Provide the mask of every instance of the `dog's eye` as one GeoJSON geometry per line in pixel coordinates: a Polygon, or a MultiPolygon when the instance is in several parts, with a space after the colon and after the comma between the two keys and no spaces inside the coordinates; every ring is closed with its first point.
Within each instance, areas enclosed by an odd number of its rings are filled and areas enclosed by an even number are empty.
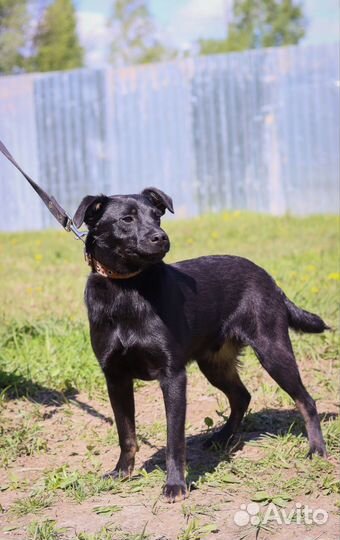
{"type": "Polygon", "coordinates": [[[130,223],[134,221],[134,220],[133,216],[125,216],[120,219],[125,223],[130,223]]]}

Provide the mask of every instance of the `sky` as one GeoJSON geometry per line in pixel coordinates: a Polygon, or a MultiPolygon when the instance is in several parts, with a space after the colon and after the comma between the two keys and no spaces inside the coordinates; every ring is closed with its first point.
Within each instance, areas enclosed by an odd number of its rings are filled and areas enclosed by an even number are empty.
{"type": "MultiPolygon", "coordinates": [[[[161,31],[167,36],[167,40],[180,48],[187,48],[190,43],[200,38],[219,38],[224,37],[228,19],[229,19],[232,0],[148,0],[149,9],[161,31]]],[[[108,48],[111,40],[107,22],[113,6],[113,0],[73,0],[77,10],[79,36],[87,51],[87,64],[92,67],[99,67],[105,63],[108,48]]],[[[339,41],[339,0],[300,0],[308,23],[306,35],[302,43],[311,44],[339,41]]]]}

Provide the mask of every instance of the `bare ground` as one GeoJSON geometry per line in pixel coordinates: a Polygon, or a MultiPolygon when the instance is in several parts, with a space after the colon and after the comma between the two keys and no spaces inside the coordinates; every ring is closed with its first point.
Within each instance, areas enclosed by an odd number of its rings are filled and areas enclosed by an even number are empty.
{"type": "MultiPolygon", "coordinates": [[[[105,438],[112,428],[111,413],[108,401],[90,399],[85,395],[79,395],[74,399],[64,403],[57,402],[37,405],[27,400],[11,400],[6,405],[6,417],[14,419],[23,414],[37,414],[37,424],[42,425],[42,436],[47,440],[47,451],[34,456],[21,456],[0,471],[0,504],[2,509],[0,533],[0,540],[26,540],[28,536],[27,527],[33,521],[56,520],[58,528],[63,529],[60,538],[75,538],[82,532],[94,535],[106,525],[112,532],[112,539],[121,538],[120,534],[141,534],[144,528],[149,538],[163,540],[211,538],[217,540],[249,538],[312,540],[320,539],[331,540],[339,539],[339,523],[335,495],[323,495],[317,491],[302,495],[288,504],[288,509],[298,502],[315,509],[321,508],[329,514],[326,524],[292,524],[270,528],[260,528],[249,525],[239,527],[234,521],[234,515],[251,499],[246,480],[238,485],[236,491],[208,482],[196,489],[193,482],[189,497],[185,502],[169,505],[160,497],[161,484],[119,493],[103,493],[80,502],[73,500],[64,492],[58,491],[50,507],[43,509],[37,514],[17,515],[14,511],[16,501],[28,496],[46,472],[68,464],[70,470],[90,471],[97,467],[103,473],[112,469],[120,453],[114,438],[111,447],[105,438]],[[97,507],[106,507],[116,505],[120,510],[110,515],[98,514],[92,510],[97,507]],[[193,521],[195,526],[192,533],[185,535],[193,521]],[[213,524],[212,531],[203,528],[204,524],[213,524]]],[[[223,456],[201,449],[206,430],[204,417],[216,418],[217,399],[215,393],[202,377],[195,373],[189,379],[187,425],[187,461],[193,471],[213,472],[223,456]]],[[[156,383],[150,383],[136,392],[137,425],[141,443],[136,462],[136,470],[144,468],[151,472],[157,465],[164,468],[165,418],[161,393],[156,383]]],[[[246,457],[256,462],[262,455],[261,446],[248,445],[246,441],[258,439],[259,431],[244,433],[231,458],[236,462],[241,457],[246,457]]],[[[332,402],[323,401],[318,404],[319,412],[336,413],[336,408],[332,402]]],[[[282,475],[295,475],[294,462],[289,469],[283,467],[282,475]]]]}

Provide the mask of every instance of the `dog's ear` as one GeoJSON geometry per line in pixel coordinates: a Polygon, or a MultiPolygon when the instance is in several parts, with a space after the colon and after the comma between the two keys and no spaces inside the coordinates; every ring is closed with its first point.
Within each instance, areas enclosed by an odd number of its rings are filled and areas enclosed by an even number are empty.
{"type": "Polygon", "coordinates": [[[171,213],[174,213],[173,204],[172,199],[166,194],[162,191],[154,187],[150,187],[143,190],[141,194],[145,197],[164,214],[167,208],[171,213]]]}
{"type": "Polygon", "coordinates": [[[84,197],[74,215],[73,220],[76,227],[79,228],[84,221],[88,226],[93,226],[96,222],[101,216],[107,202],[109,198],[103,195],[93,196],[89,195],[84,197]]]}

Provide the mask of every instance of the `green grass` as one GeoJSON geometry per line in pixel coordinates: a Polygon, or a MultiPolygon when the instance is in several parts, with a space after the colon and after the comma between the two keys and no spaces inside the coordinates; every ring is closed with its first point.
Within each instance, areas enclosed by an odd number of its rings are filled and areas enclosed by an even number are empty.
{"type": "Polygon", "coordinates": [[[209,523],[210,524],[201,525],[197,519],[193,518],[188,524],[178,537],[178,540],[200,540],[204,538],[211,537],[210,535],[219,532],[218,527],[213,524],[209,523]]]}
{"type": "Polygon", "coordinates": [[[20,456],[30,456],[46,452],[48,447],[47,441],[43,435],[41,426],[36,421],[33,415],[26,414],[23,412],[15,417],[12,421],[4,421],[0,426],[0,466],[6,466],[20,456]]]}
{"type": "Polygon", "coordinates": [[[19,517],[23,516],[27,514],[34,514],[38,513],[44,509],[50,507],[53,502],[53,497],[49,494],[37,493],[18,500],[11,506],[11,511],[15,516],[19,517]]]}
{"type": "Polygon", "coordinates": [[[54,520],[45,520],[41,522],[37,521],[32,521],[29,526],[27,531],[28,535],[28,540],[58,540],[63,538],[64,529],[58,528],[54,520]]]}
{"type": "MultiPolygon", "coordinates": [[[[288,295],[307,302],[307,307],[320,307],[320,301],[326,305],[336,290],[336,281],[330,277],[340,270],[337,258],[337,218],[328,216],[319,216],[306,218],[276,217],[235,212],[207,216],[190,220],[165,222],[165,228],[170,236],[172,246],[168,258],[169,262],[186,258],[215,253],[226,253],[244,256],[265,267],[284,287],[288,295]]],[[[63,231],[47,231],[38,233],[0,234],[0,248],[1,260],[0,267],[1,295],[0,318],[5,322],[33,322],[59,319],[74,322],[85,320],[85,310],[83,304],[83,291],[88,268],[83,258],[82,244],[63,231]],[[13,298],[18,298],[18,302],[13,302],[13,298]]],[[[331,312],[334,316],[336,312],[333,301],[331,312]]]]}
{"type": "MultiPolygon", "coordinates": [[[[46,388],[64,393],[75,389],[104,391],[103,379],[90,348],[83,297],[83,290],[88,269],[83,261],[82,245],[63,231],[49,231],[40,233],[0,234],[0,299],[0,319],[2,323],[0,333],[0,389],[9,389],[19,395],[26,394],[31,395],[46,388]],[[49,369],[41,369],[42,362],[49,369]]],[[[318,312],[332,325],[336,325],[337,306],[336,302],[339,280],[339,271],[336,247],[337,235],[336,218],[326,216],[301,219],[289,217],[280,218],[235,212],[176,222],[167,222],[165,226],[173,245],[167,260],[171,261],[212,253],[227,253],[245,256],[266,268],[274,277],[290,298],[307,309],[318,312]]],[[[295,341],[298,347],[298,353],[333,358],[338,344],[335,335],[328,333],[324,337],[304,336],[295,341]]]]}
{"type": "MultiPolygon", "coordinates": [[[[246,486],[250,500],[256,500],[255,495],[264,492],[264,485],[267,496],[261,500],[269,501],[276,498],[291,500],[298,495],[316,492],[327,494],[340,492],[340,483],[334,476],[335,471],[334,463],[316,457],[312,460],[305,460],[308,448],[307,442],[301,434],[296,436],[289,432],[281,435],[265,435],[247,445],[258,447],[259,453],[256,459],[244,457],[239,458],[235,461],[221,461],[213,472],[200,475],[196,485],[202,489],[214,487],[219,488],[224,488],[225,492],[236,494],[241,486],[246,486]]],[[[340,429],[340,422],[338,418],[335,422],[322,423],[323,431],[330,455],[338,456],[340,451],[339,435],[340,429]]]]}
{"type": "Polygon", "coordinates": [[[63,492],[73,500],[80,503],[89,498],[105,493],[122,493],[122,489],[123,483],[110,478],[106,479],[102,478],[98,472],[90,472],[84,473],[77,470],[72,471],[66,465],[57,469],[45,473],[40,481],[35,487],[36,493],[54,493],[63,492]]]}
{"type": "MultiPolygon", "coordinates": [[[[54,444],[45,432],[45,404],[55,408],[62,419],[65,433],[72,438],[74,431],[73,419],[78,391],[107,403],[106,390],[102,374],[91,350],[83,298],[83,290],[88,270],[83,260],[82,245],[62,231],[48,231],[42,233],[0,234],[0,415],[0,464],[9,470],[24,457],[50,456],[54,444]]],[[[178,509],[178,540],[191,540],[214,537],[219,529],[218,520],[223,513],[213,493],[223,493],[223,502],[227,504],[242,493],[245,501],[258,501],[265,506],[272,501],[284,505],[297,498],[319,495],[331,498],[339,495],[340,487],[335,468],[339,458],[340,423],[334,414],[323,416],[322,424],[330,459],[305,460],[308,447],[301,418],[295,413],[291,399],[261,370],[253,353],[247,349],[243,359],[244,368],[242,376],[252,395],[252,402],[243,425],[244,433],[262,432],[261,438],[242,443],[251,454],[244,454],[208,453],[205,462],[188,465],[187,478],[191,490],[199,490],[203,501],[185,502],[178,509]]],[[[339,263],[337,245],[337,218],[327,216],[318,216],[301,219],[287,216],[282,218],[234,212],[164,224],[172,242],[168,262],[213,253],[225,253],[246,256],[269,271],[292,300],[307,309],[319,313],[335,330],[338,323],[339,263]]],[[[25,537],[36,540],[70,538],[81,540],[132,539],[152,538],[141,521],[138,533],[126,533],[117,526],[122,506],[130,498],[147,496],[152,515],[164,512],[158,498],[166,477],[162,467],[149,472],[141,469],[127,482],[102,478],[101,456],[119,444],[115,428],[90,425],[78,434],[86,446],[85,460],[75,465],[67,455],[62,466],[48,466],[34,482],[20,479],[11,471],[4,489],[18,493],[18,499],[4,512],[10,521],[40,514],[41,520],[31,519],[25,537]],[[59,499],[78,505],[93,499],[92,515],[114,520],[115,528],[107,521],[96,533],[78,532],[68,536],[58,523],[43,516],[45,510],[59,499]]],[[[316,400],[335,407],[338,402],[338,373],[339,341],[337,331],[319,335],[291,335],[305,385],[316,400]]],[[[165,418],[161,417],[149,424],[147,418],[138,419],[138,437],[141,444],[162,447],[165,443],[165,418]]],[[[220,394],[216,401],[216,414],[202,415],[201,430],[205,432],[219,425],[229,415],[225,400],[220,394]]],[[[197,368],[192,364],[188,369],[193,384],[200,384],[197,368]]],[[[215,390],[209,387],[206,394],[215,396],[215,390]]]]}
{"type": "Polygon", "coordinates": [[[112,526],[105,526],[96,533],[92,534],[82,533],[78,533],[74,540],[137,540],[150,540],[150,535],[146,533],[146,524],[143,529],[140,533],[132,534],[121,531],[119,528],[112,526]]]}

